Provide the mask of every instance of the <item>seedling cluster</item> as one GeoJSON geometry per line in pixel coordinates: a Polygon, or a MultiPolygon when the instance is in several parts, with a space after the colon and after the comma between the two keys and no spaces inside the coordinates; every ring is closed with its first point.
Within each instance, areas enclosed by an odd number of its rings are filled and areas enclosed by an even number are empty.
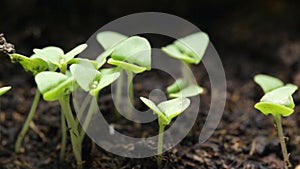
{"type": "MultiPolygon", "coordinates": [[[[40,49],[33,49],[33,55],[29,57],[16,53],[14,46],[6,41],[2,34],[0,34],[0,51],[8,55],[13,63],[17,63],[21,64],[25,71],[29,71],[33,74],[37,87],[31,108],[22,129],[17,138],[14,151],[19,152],[23,140],[30,126],[39,103],[41,97],[47,101],[59,101],[61,108],[61,128],[62,134],[61,139],[60,160],[63,160],[67,143],[67,133],[69,132],[72,148],[78,167],[81,168],[83,163],[82,158],[82,145],[86,130],[95,112],[94,108],[97,104],[100,91],[116,81],[117,85],[115,106],[119,106],[124,100],[122,94],[122,87],[125,76],[126,77],[129,100],[134,104],[134,95],[132,81],[135,73],[136,74],[151,70],[151,46],[147,39],[140,36],[127,36],[116,32],[107,31],[101,32],[97,35],[97,40],[105,50],[94,60],[75,57],[87,48],[87,44],[81,44],[70,51],[66,53],[59,47],[51,46],[40,49]],[[78,103],[74,102],[71,106],[70,98],[72,92],[80,88],[88,93],[87,97],[92,98],[92,101],[88,109],[87,115],[82,119],[83,110],[87,108],[88,104],[83,104],[76,117],[72,111],[72,106],[79,107],[78,103]],[[83,120],[83,125],[81,126],[78,120],[83,120]],[[105,65],[111,66],[105,69],[105,65]]],[[[140,97],[141,101],[158,116],[158,126],[159,126],[157,147],[158,161],[159,169],[162,164],[163,140],[165,127],[171,123],[173,119],[185,111],[192,104],[189,98],[196,96],[204,92],[204,89],[196,83],[189,68],[191,64],[199,64],[209,44],[209,37],[203,32],[198,32],[176,40],[171,44],[161,48],[167,55],[182,61],[182,77],[174,80],[174,83],[166,88],[168,99],[157,104],[153,101],[145,97],[140,97]]],[[[295,106],[292,95],[297,89],[297,86],[290,84],[285,85],[281,80],[267,75],[260,74],[255,76],[254,81],[260,85],[265,94],[261,99],[254,107],[259,110],[265,115],[272,114],[275,120],[277,128],[285,164],[285,169],[291,166],[286,148],[285,141],[282,129],[281,116],[285,117],[291,115],[294,111],[295,106]]],[[[9,90],[12,87],[4,87],[0,89],[0,96],[9,90]]],[[[133,107],[129,106],[128,112],[130,116],[133,107]]]]}
{"type": "MultiPolygon", "coordinates": [[[[17,139],[15,147],[16,152],[20,151],[21,144],[29,128],[29,125],[32,121],[41,97],[47,101],[59,101],[61,108],[61,126],[62,136],[60,154],[60,160],[64,160],[64,155],[67,142],[67,132],[69,131],[73,150],[78,166],[82,166],[82,144],[85,133],[84,131],[88,126],[94,112],[93,108],[97,104],[99,93],[102,89],[117,81],[117,89],[116,106],[122,102],[122,91],[123,73],[127,74],[127,86],[129,90],[129,97],[131,102],[134,102],[132,79],[134,74],[151,70],[151,46],[147,39],[139,36],[133,36],[129,37],[116,32],[106,31],[98,34],[97,39],[99,43],[105,50],[94,60],[79,58],[75,57],[87,48],[87,44],[81,44],[70,51],[66,53],[59,47],[51,46],[40,49],[33,49],[34,54],[29,57],[15,53],[14,46],[6,42],[2,34],[1,37],[1,51],[9,55],[12,62],[21,64],[25,71],[32,72],[37,86],[37,88],[33,102],[27,118],[21,131],[17,139]],[[70,102],[70,94],[79,87],[90,94],[88,96],[93,98],[89,108],[82,127],[73,113],[70,102]],[[116,67],[106,68],[102,67],[106,64],[109,64],[116,67]]],[[[173,118],[177,116],[185,110],[190,105],[190,101],[187,97],[195,96],[202,93],[203,89],[187,80],[183,71],[183,78],[176,80],[167,90],[170,98],[175,98],[162,102],[156,106],[151,100],[141,97],[142,101],[159,116],[159,127],[158,154],[162,154],[163,144],[163,133],[165,126],[169,124],[173,118]]],[[[162,49],[169,55],[174,57],[174,50],[176,53],[175,57],[181,60],[185,63],[199,63],[206,49],[208,41],[208,36],[204,33],[197,33],[174,42],[175,46],[170,45],[162,49]],[[193,46],[195,42],[200,42],[200,45],[193,46]],[[172,51],[168,50],[172,47],[172,51]]],[[[8,88],[0,88],[0,95],[10,89],[8,88]]],[[[159,166],[161,163],[161,158],[159,158],[159,166]]],[[[79,112],[79,118],[83,115],[79,112]]],[[[78,106],[76,102],[73,106],[78,106]]]]}

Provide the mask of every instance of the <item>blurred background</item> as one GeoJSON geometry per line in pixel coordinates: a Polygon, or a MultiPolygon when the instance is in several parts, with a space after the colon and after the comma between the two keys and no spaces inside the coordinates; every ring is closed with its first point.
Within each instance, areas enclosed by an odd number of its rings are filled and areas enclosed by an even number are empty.
{"type": "MultiPolygon", "coordinates": [[[[206,1],[192,0],[188,1],[178,0],[165,0],[155,1],[149,0],[137,1],[139,0],[126,1],[108,0],[110,1],[96,0],[89,0],[85,1],[75,0],[66,0],[62,1],[58,0],[28,0],[24,1],[14,0],[1,0],[0,17],[1,22],[0,27],[0,32],[4,32],[8,40],[16,45],[18,52],[26,54],[30,54],[33,47],[43,47],[47,45],[57,45],[66,50],[70,49],[79,43],[85,42],[95,31],[105,24],[113,20],[126,15],[139,12],[163,12],[173,14],[188,20],[210,35],[211,40],[223,58],[222,52],[232,50],[236,52],[250,52],[254,55],[250,57],[280,56],[280,48],[287,44],[299,46],[300,12],[300,2],[296,0],[276,0],[278,1],[268,0],[263,1],[255,0],[246,2],[235,0],[214,0],[206,1]]],[[[298,52],[291,49],[291,52],[298,52]]]]}

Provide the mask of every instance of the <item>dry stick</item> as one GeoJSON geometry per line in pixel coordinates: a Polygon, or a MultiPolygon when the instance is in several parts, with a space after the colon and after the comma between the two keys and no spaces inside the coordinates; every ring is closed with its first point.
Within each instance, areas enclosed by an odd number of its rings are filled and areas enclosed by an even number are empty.
{"type": "Polygon", "coordinates": [[[17,140],[15,144],[15,150],[16,152],[20,152],[20,147],[23,140],[30,126],[30,124],[33,118],[37,108],[40,98],[41,95],[38,89],[36,89],[36,91],[33,102],[32,104],[27,118],[20,133],[19,134],[17,140]]]}
{"type": "Polygon", "coordinates": [[[283,133],[283,131],[281,121],[281,116],[279,114],[275,114],[277,115],[274,115],[274,117],[278,131],[278,135],[280,140],[281,148],[284,160],[284,164],[285,168],[286,169],[290,168],[292,166],[289,160],[289,153],[288,155],[287,150],[285,140],[283,133]]]}

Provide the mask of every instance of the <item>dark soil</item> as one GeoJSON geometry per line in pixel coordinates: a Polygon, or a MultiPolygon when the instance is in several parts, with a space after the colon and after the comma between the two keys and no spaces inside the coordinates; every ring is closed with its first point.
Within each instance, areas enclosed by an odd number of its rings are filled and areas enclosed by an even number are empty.
{"type": "MultiPolygon", "coordinates": [[[[201,107],[197,120],[189,134],[175,147],[164,154],[163,161],[164,168],[202,168],[216,169],[223,168],[268,169],[283,168],[281,152],[276,130],[271,116],[265,116],[252,107],[264,93],[253,81],[253,75],[260,73],[265,73],[276,76],[286,82],[296,83],[300,87],[300,41],[299,32],[295,31],[299,28],[299,22],[284,19],[290,16],[299,16],[293,5],[282,2],[276,8],[271,5],[266,12],[263,7],[259,7],[255,12],[243,11],[248,5],[239,8],[235,2],[229,1],[233,7],[223,11],[217,7],[213,9],[220,12],[220,16],[212,15],[216,23],[209,22],[204,17],[207,31],[221,56],[226,74],[227,82],[227,102],[222,119],[217,129],[209,140],[202,144],[198,144],[198,138],[209,109],[210,99],[210,91],[201,96],[201,107]],[[279,18],[281,27],[272,28],[278,22],[269,18],[279,18]],[[221,14],[225,14],[223,22],[221,14]],[[227,12],[233,8],[233,12],[227,12]]],[[[34,119],[35,126],[46,136],[42,139],[37,133],[30,129],[24,140],[21,153],[14,153],[14,146],[17,135],[23,124],[28,112],[34,95],[35,87],[34,81],[30,73],[25,73],[18,64],[11,64],[8,58],[0,54],[0,86],[7,85],[12,85],[13,89],[1,97],[0,122],[0,168],[8,169],[21,168],[74,168],[75,161],[70,145],[68,145],[65,161],[61,164],[58,159],[60,147],[61,132],[60,127],[60,110],[58,102],[47,102],[41,101],[34,119]]],[[[50,28],[44,26],[41,20],[32,20],[32,27],[26,25],[27,31],[23,31],[18,28],[14,31],[7,28],[17,21],[13,21],[17,18],[13,16],[11,21],[2,29],[8,31],[11,38],[10,42],[17,42],[16,46],[21,52],[29,55],[32,47],[42,47],[52,42],[60,41],[59,36],[64,35],[65,39],[58,43],[65,48],[69,49],[78,42],[83,42],[88,38],[90,29],[83,34],[75,31],[67,34],[68,26],[63,26],[59,34],[55,34],[57,28],[53,25],[54,30],[50,32],[49,37],[45,38],[50,28]],[[40,31],[41,35],[33,34],[40,31]]],[[[92,143],[90,139],[86,138],[83,148],[83,157],[85,161],[85,168],[156,168],[156,157],[137,159],[124,158],[110,153],[92,143]]],[[[298,91],[294,96],[296,106],[294,115],[283,119],[283,127],[285,134],[288,138],[287,145],[291,161],[294,167],[300,164],[300,96],[298,91]]],[[[106,98],[101,108],[104,112],[107,119],[117,124],[119,131],[126,134],[138,136],[148,136],[155,135],[158,130],[155,122],[150,124],[142,125],[142,130],[128,121],[113,115],[114,108],[109,96],[109,92],[107,88],[102,94],[106,98]]],[[[207,89],[210,87],[209,80],[202,64],[193,68],[201,71],[194,72],[199,84],[207,89]]],[[[135,88],[139,95],[147,96],[148,90],[143,90],[149,77],[145,76],[144,82],[142,77],[135,81],[135,88]]],[[[201,18],[191,17],[195,12],[184,15],[183,13],[188,11],[183,10],[180,14],[201,23],[201,18]]],[[[154,71],[150,76],[158,81],[163,75],[154,71]]],[[[144,108],[140,103],[136,98],[136,104],[137,108],[144,108]]],[[[114,17],[125,14],[111,11],[114,17]]],[[[74,19],[72,23],[75,28],[80,27],[74,19]]],[[[270,1],[264,3],[265,7],[274,2],[270,1]]],[[[256,1],[249,8],[254,9],[256,1]]],[[[26,5],[23,12],[26,13],[26,5]]],[[[94,25],[95,31],[98,25],[94,25]]],[[[225,3],[220,3],[226,7],[225,3]]],[[[58,15],[62,12],[58,10],[58,15]]],[[[55,23],[52,19],[50,23],[55,23]]]]}

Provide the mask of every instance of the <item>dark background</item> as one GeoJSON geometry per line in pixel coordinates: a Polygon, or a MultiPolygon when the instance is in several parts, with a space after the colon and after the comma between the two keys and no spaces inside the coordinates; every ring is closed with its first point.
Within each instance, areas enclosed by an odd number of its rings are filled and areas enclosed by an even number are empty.
{"type": "Polygon", "coordinates": [[[121,1],[113,0],[106,1],[92,0],[88,1],[72,0],[28,0],[24,1],[14,0],[1,0],[0,5],[0,32],[4,32],[8,40],[16,45],[18,52],[26,54],[31,54],[32,48],[39,47],[44,47],[48,45],[56,45],[61,47],[66,50],[70,49],[79,43],[85,42],[95,31],[105,24],[113,20],[126,15],[139,12],[163,12],[173,14],[183,18],[197,25],[202,30],[209,34],[212,41],[223,58],[222,52],[231,51],[240,52],[250,52],[254,55],[250,57],[272,56],[279,55],[278,51],[285,43],[293,43],[299,39],[299,33],[300,23],[299,18],[300,14],[299,9],[300,5],[300,1],[270,0],[261,1],[259,0],[247,1],[229,0],[193,1],[167,0],[154,1],[146,0],[121,1]]]}

